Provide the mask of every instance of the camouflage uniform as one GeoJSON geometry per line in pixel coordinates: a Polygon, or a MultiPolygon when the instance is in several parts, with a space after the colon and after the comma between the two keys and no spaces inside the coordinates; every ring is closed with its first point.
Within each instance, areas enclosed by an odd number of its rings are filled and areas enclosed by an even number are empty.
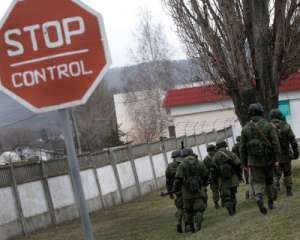
{"type": "Polygon", "coordinates": [[[206,197],[205,188],[206,188],[209,176],[209,172],[203,163],[199,162],[193,153],[192,149],[183,149],[182,152],[183,162],[179,166],[177,170],[174,184],[173,189],[175,192],[182,191],[184,213],[186,222],[187,225],[191,227],[192,231],[197,231],[201,229],[202,217],[204,212],[206,208],[206,197]]]}
{"type": "MultiPolygon", "coordinates": [[[[179,165],[182,163],[181,152],[180,150],[177,150],[172,153],[172,157],[174,160],[172,163],[168,164],[165,175],[166,175],[166,187],[168,192],[172,192],[175,179],[176,172],[179,165]]],[[[182,194],[181,192],[177,192],[176,194],[175,192],[175,198],[174,202],[177,209],[176,214],[177,226],[177,230],[178,232],[182,232],[181,225],[181,220],[183,216],[183,203],[182,194]]],[[[169,198],[174,199],[173,193],[172,195],[171,193],[169,198]]]]}
{"type": "MultiPolygon", "coordinates": [[[[240,141],[241,137],[239,135],[236,139],[236,141],[237,143],[233,146],[232,151],[234,153],[240,158],[240,141]]],[[[249,173],[247,169],[245,167],[243,171],[244,177],[246,184],[249,184],[249,173]]]]}
{"type": "Polygon", "coordinates": [[[298,143],[297,142],[294,134],[289,124],[284,121],[280,120],[282,117],[282,113],[277,109],[273,109],[270,113],[271,122],[276,130],[277,131],[281,147],[281,155],[279,161],[278,167],[276,167],[275,178],[276,186],[280,186],[280,180],[282,173],[284,176],[284,181],[286,188],[288,197],[293,195],[292,190],[292,168],[291,159],[298,159],[299,155],[298,143]],[[290,145],[293,151],[291,152],[290,145]]]}
{"type": "Polygon", "coordinates": [[[216,172],[216,166],[213,160],[213,158],[216,152],[216,147],[213,145],[208,145],[207,148],[208,156],[205,157],[204,162],[205,165],[208,170],[209,170],[210,174],[210,188],[212,192],[213,199],[215,206],[216,209],[219,209],[220,191],[221,182],[219,177],[216,172]]]}
{"type": "Polygon", "coordinates": [[[226,208],[231,216],[235,214],[236,212],[237,199],[236,198],[237,189],[239,182],[242,178],[242,171],[240,159],[233,153],[226,149],[228,144],[224,141],[217,141],[217,152],[213,159],[216,165],[218,173],[221,179],[221,190],[222,206],[226,208]]]}
{"type": "Polygon", "coordinates": [[[264,110],[261,104],[257,103],[255,104],[251,104],[249,108],[249,114],[251,117],[251,121],[244,126],[242,130],[240,150],[240,154],[243,165],[249,167],[250,171],[250,181],[255,195],[255,199],[262,214],[266,214],[267,210],[264,204],[264,194],[267,190],[269,208],[274,209],[273,202],[273,195],[272,191],[273,185],[273,168],[274,164],[279,158],[281,150],[279,140],[276,131],[269,122],[262,117],[264,110]]]}

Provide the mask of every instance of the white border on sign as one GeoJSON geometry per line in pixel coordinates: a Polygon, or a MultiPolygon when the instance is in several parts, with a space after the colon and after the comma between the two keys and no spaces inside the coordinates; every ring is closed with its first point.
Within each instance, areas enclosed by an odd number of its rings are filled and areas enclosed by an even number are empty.
{"type": "MultiPolygon", "coordinates": [[[[58,110],[77,106],[85,104],[93,93],[102,80],[112,63],[108,42],[104,24],[103,18],[101,14],[88,6],[80,0],[71,0],[82,8],[94,15],[98,20],[100,30],[102,38],[99,40],[102,42],[104,50],[106,60],[106,64],[101,71],[94,82],[90,87],[81,100],[74,101],[61,104],[49,107],[37,108],[14,93],[2,86],[1,78],[0,81],[0,90],[6,94],[31,111],[36,113],[40,113],[58,110]]],[[[23,0],[14,0],[5,14],[0,23],[0,29],[2,28],[5,22],[15,6],[19,2],[25,1],[23,0]]]]}

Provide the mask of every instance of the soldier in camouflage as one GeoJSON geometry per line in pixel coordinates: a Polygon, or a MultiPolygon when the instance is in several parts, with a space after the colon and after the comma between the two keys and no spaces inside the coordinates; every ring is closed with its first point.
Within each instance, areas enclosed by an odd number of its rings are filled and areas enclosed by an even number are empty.
{"type": "Polygon", "coordinates": [[[258,207],[262,214],[267,214],[267,209],[264,203],[264,193],[267,192],[269,210],[274,208],[272,191],[273,187],[273,168],[275,163],[280,160],[281,149],[278,137],[275,128],[263,117],[264,111],[263,106],[259,103],[249,105],[249,113],[251,120],[242,128],[240,151],[241,160],[244,166],[250,170],[250,180],[258,207]]]}
{"type": "MultiPolygon", "coordinates": [[[[232,151],[234,153],[240,158],[240,142],[241,138],[239,135],[236,139],[236,144],[233,146],[232,151]]],[[[249,184],[249,174],[246,168],[244,168],[243,171],[245,182],[247,184],[249,184]]]]}
{"type": "Polygon", "coordinates": [[[192,149],[183,149],[181,157],[184,158],[183,162],[178,166],[176,174],[173,189],[174,192],[182,192],[183,204],[185,220],[187,226],[194,232],[201,230],[203,215],[206,208],[206,195],[205,190],[208,183],[209,176],[209,172],[203,163],[198,161],[194,154],[192,149]]]}
{"type": "Polygon", "coordinates": [[[297,141],[293,132],[290,125],[286,122],[281,119],[283,119],[283,115],[278,109],[274,109],[270,111],[270,116],[271,122],[277,132],[279,139],[281,147],[281,154],[277,168],[275,179],[276,183],[276,186],[280,186],[280,180],[282,173],[284,176],[284,182],[287,192],[287,196],[293,196],[292,187],[292,168],[291,159],[299,159],[299,150],[297,141]],[[292,154],[289,152],[292,147],[292,154]]]}
{"type": "MultiPolygon", "coordinates": [[[[240,158],[240,142],[241,138],[239,135],[236,139],[236,144],[233,146],[232,151],[234,153],[240,158]]],[[[249,174],[248,169],[243,166],[243,174],[246,185],[249,185],[249,174]]],[[[250,189],[248,189],[245,194],[245,198],[248,199],[250,198],[250,189]]]]}
{"type": "Polygon", "coordinates": [[[240,159],[233,153],[227,150],[227,143],[223,140],[219,140],[216,145],[217,151],[213,159],[216,165],[218,173],[220,177],[221,181],[221,190],[222,206],[226,207],[227,210],[230,216],[235,215],[236,211],[237,200],[236,198],[237,188],[242,178],[242,171],[240,159]]]}
{"type": "MultiPolygon", "coordinates": [[[[173,160],[168,166],[166,170],[166,185],[167,191],[171,194],[169,195],[171,199],[174,199],[174,195],[171,193],[173,189],[173,185],[175,180],[175,177],[178,166],[182,163],[181,152],[180,150],[175,150],[172,154],[171,156],[173,160]]],[[[174,200],[176,208],[177,208],[176,215],[177,232],[182,233],[182,228],[181,224],[183,216],[183,203],[182,194],[180,191],[175,193],[175,200],[174,200]]]]}
{"type": "Polygon", "coordinates": [[[217,176],[216,166],[213,160],[213,158],[216,152],[216,146],[211,144],[212,145],[208,145],[207,148],[208,156],[205,157],[204,162],[205,165],[208,170],[209,170],[210,174],[210,188],[212,192],[213,199],[215,206],[216,210],[220,208],[219,202],[220,198],[220,179],[218,175],[217,176]]]}

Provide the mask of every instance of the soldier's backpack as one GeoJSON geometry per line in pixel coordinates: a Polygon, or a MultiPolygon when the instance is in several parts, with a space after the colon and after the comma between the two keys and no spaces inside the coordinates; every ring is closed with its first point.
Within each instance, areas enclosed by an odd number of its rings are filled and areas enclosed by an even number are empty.
{"type": "Polygon", "coordinates": [[[185,162],[186,168],[186,174],[185,172],[186,178],[184,179],[184,183],[187,190],[192,193],[196,193],[200,192],[201,184],[201,180],[199,164],[198,160],[194,159],[196,160],[188,160],[185,162]]]}
{"type": "Polygon", "coordinates": [[[221,178],[228,179],[232,178],[233,174],[233,168],[231,162],[232,159],[231,158],[229,155],[222,151],[220,151],[218,152],[222,154],[224,159],[223,160],[219,167],[221,176],[223,177],[221,178]]]}
{"type": "Polygon", "coordinates": [[[247,146],[248,151],[250,156],[258,157],[262,157],[265,156],[265,144],[259,139],[255,138],[250,140],[247,146]]]}
{"type": "Polygon", "coordinates": [[[247,149],[250,156],[258,157],[262,157],[266,156],[267,150],[266,152],[266,148],[270,145],[269,141],[262,131],[256,123],[252,122],[253,124],[252,130],[255,134],[255,137],[250,140],[247,145],[247,149]],[[264,140],[261,140],[262,139],[264,140]]]}

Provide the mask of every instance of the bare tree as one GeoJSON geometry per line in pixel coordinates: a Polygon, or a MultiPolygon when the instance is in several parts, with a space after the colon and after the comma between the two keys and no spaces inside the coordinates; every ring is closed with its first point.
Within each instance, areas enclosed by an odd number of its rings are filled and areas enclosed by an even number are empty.
{"type": "Polygon", "coordinates": [[[134,37],[136,41],[136,47],[130,50],[130,56],[134,63],[137,64],[135,71],[130,71],[130,68],[125,68],[123,72],[123,76],[126,81],[126,85],[125,89],[128,93],[126,98],[128,113],[134,123],[135,129],[134,139],[138,142],[147,142],[159,138],[168,124],[168,118],[161,106],[163,97],[165,93],[164,91],[175,86],[171,75],[172,71],[170,61],[171,55],[171,48],[163,31],[163,26],[159,23],[155,23],[149,11],[144,11],[141,15],[139,25],[134,33],[134,37]]]}
{"type": "Polygon", "coordinates": [[[30,129],[20,128],[9,128],[11,129],[6,129],[2,131],[1,138],[3,144],[3,148],[9,150],[15,150],[18,148],[25,148],[30,146],[34,141],[35,140],[32,132],[30,129]]]}
{"type": "Polygon", "coordinates": [[[122,143],[119,141],[118,132],[118,127],[116,122],[114,105],[113,100],[112,94],[109,90],[104,80],[96,92],[93,95],[86,105],[74,109],[74,117],[77,121],[79,133],[78,139],[80,142],[83,151],[98,151],[105,147],[109,147],[119,145],[122,143]]]}
{"type": "Polygon", "coordinates": [[[285,78],[299,67],[300,46],[298,42],[300,36],[298,24],[300,20],[300,0],[294,0],[169,0],[162,0],[167,7],[177,27],[178,34],[186,45],[188,55],[208,73],[214,85],[213,91],[230,95],[234,103],[236,112],[242,124],[246,123],[248,119],[247,109],[250,102],[258,100],[266,107],[266,111],[277,106],[278,102],[278,87],[281,80],[285,78]]]}

